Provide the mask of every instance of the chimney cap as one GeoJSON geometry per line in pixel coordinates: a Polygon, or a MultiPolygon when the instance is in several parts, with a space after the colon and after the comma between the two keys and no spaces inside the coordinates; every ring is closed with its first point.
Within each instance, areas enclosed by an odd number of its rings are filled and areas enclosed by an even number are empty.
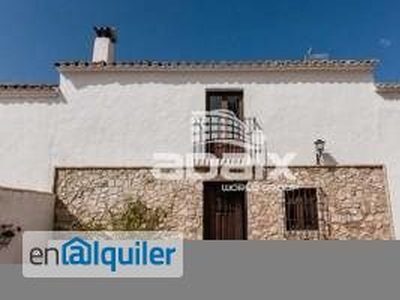
{"type": "Polygon", "coordinates": [[[106,26],[95,26],[94,29],[95,32],[97,37],[103,37],[110,38],[110,40],[114,43],[116,43],[117,39],[117,33],[115,28],[114,27],[106,26]]]}

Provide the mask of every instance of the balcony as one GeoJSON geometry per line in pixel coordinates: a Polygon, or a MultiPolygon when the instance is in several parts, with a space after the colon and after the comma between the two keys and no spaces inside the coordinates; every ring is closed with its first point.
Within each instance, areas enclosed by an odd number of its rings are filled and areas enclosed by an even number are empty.
{"type": "Polygon", "coordinates": [[[261,127],[255,118],[246,118],[243,120],[238,119],[232,111],[220,109],[205,112],[193,115],[192,130],[193,151],[195,158],[195,166],[205,166],[209,165],[211,159],[218,159],[220,163],[234,158],[238,164],[249,162],[253,165],[263,165],[266,160],[266,155],[264,138],[261,127]]]}

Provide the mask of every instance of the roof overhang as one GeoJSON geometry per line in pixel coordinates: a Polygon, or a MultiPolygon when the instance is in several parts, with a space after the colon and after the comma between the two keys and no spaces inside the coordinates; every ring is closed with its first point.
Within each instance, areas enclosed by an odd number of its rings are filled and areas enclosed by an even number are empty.
{"type": "Polygon", "coordinates": [[[391,83],[378,83],[376,84],[376,88],[378,93],[389,94],[400,94],[400,82],[395,82],[391,83]]]}
{"type": "Polygon", "coordinates": [[[59,89],[57,85],[45,84],[0,84],[0,98],[54,98],[59,96],[59,89]]]}

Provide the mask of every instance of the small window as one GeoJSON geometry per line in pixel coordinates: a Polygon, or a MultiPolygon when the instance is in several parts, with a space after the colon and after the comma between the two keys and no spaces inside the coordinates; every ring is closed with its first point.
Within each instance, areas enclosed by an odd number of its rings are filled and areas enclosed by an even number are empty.
{"type": "Polygon", "coordinates": [[[286,190],[285,193],[285,205],[286,227],[286,231],[318,230],[319,226],[318,221],[318,208],[317,193],[315,188],[298,188],[300,189],[286,190]]]}

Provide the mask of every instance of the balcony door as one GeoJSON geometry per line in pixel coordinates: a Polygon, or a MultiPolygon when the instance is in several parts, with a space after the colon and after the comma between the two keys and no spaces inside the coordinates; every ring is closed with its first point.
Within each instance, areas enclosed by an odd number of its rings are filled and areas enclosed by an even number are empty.
{"type": "Polygon", "coordinates": [[[245,149],[241,146],[233,142],[239,143],[244,141],[245,135],[244,128],[242,123],[244,119],[243,106],[243,91],[209,91],[206,95],[206,111],[226,110],[232,113],[234,117],[233,119],[226,115],[217,115],[209,118],[208,143],[206,147],[206,151],[215,155],[220,158],[222,157],[223,153],[241,153],[245,149]]]}
{"type": "Polygon", "coordinates": [[[233,112],[238,119],[243,120],[243,91],[208,91],[206,99],[206,110],[209,111],[214,110],[225,109],[233,112]]]}

